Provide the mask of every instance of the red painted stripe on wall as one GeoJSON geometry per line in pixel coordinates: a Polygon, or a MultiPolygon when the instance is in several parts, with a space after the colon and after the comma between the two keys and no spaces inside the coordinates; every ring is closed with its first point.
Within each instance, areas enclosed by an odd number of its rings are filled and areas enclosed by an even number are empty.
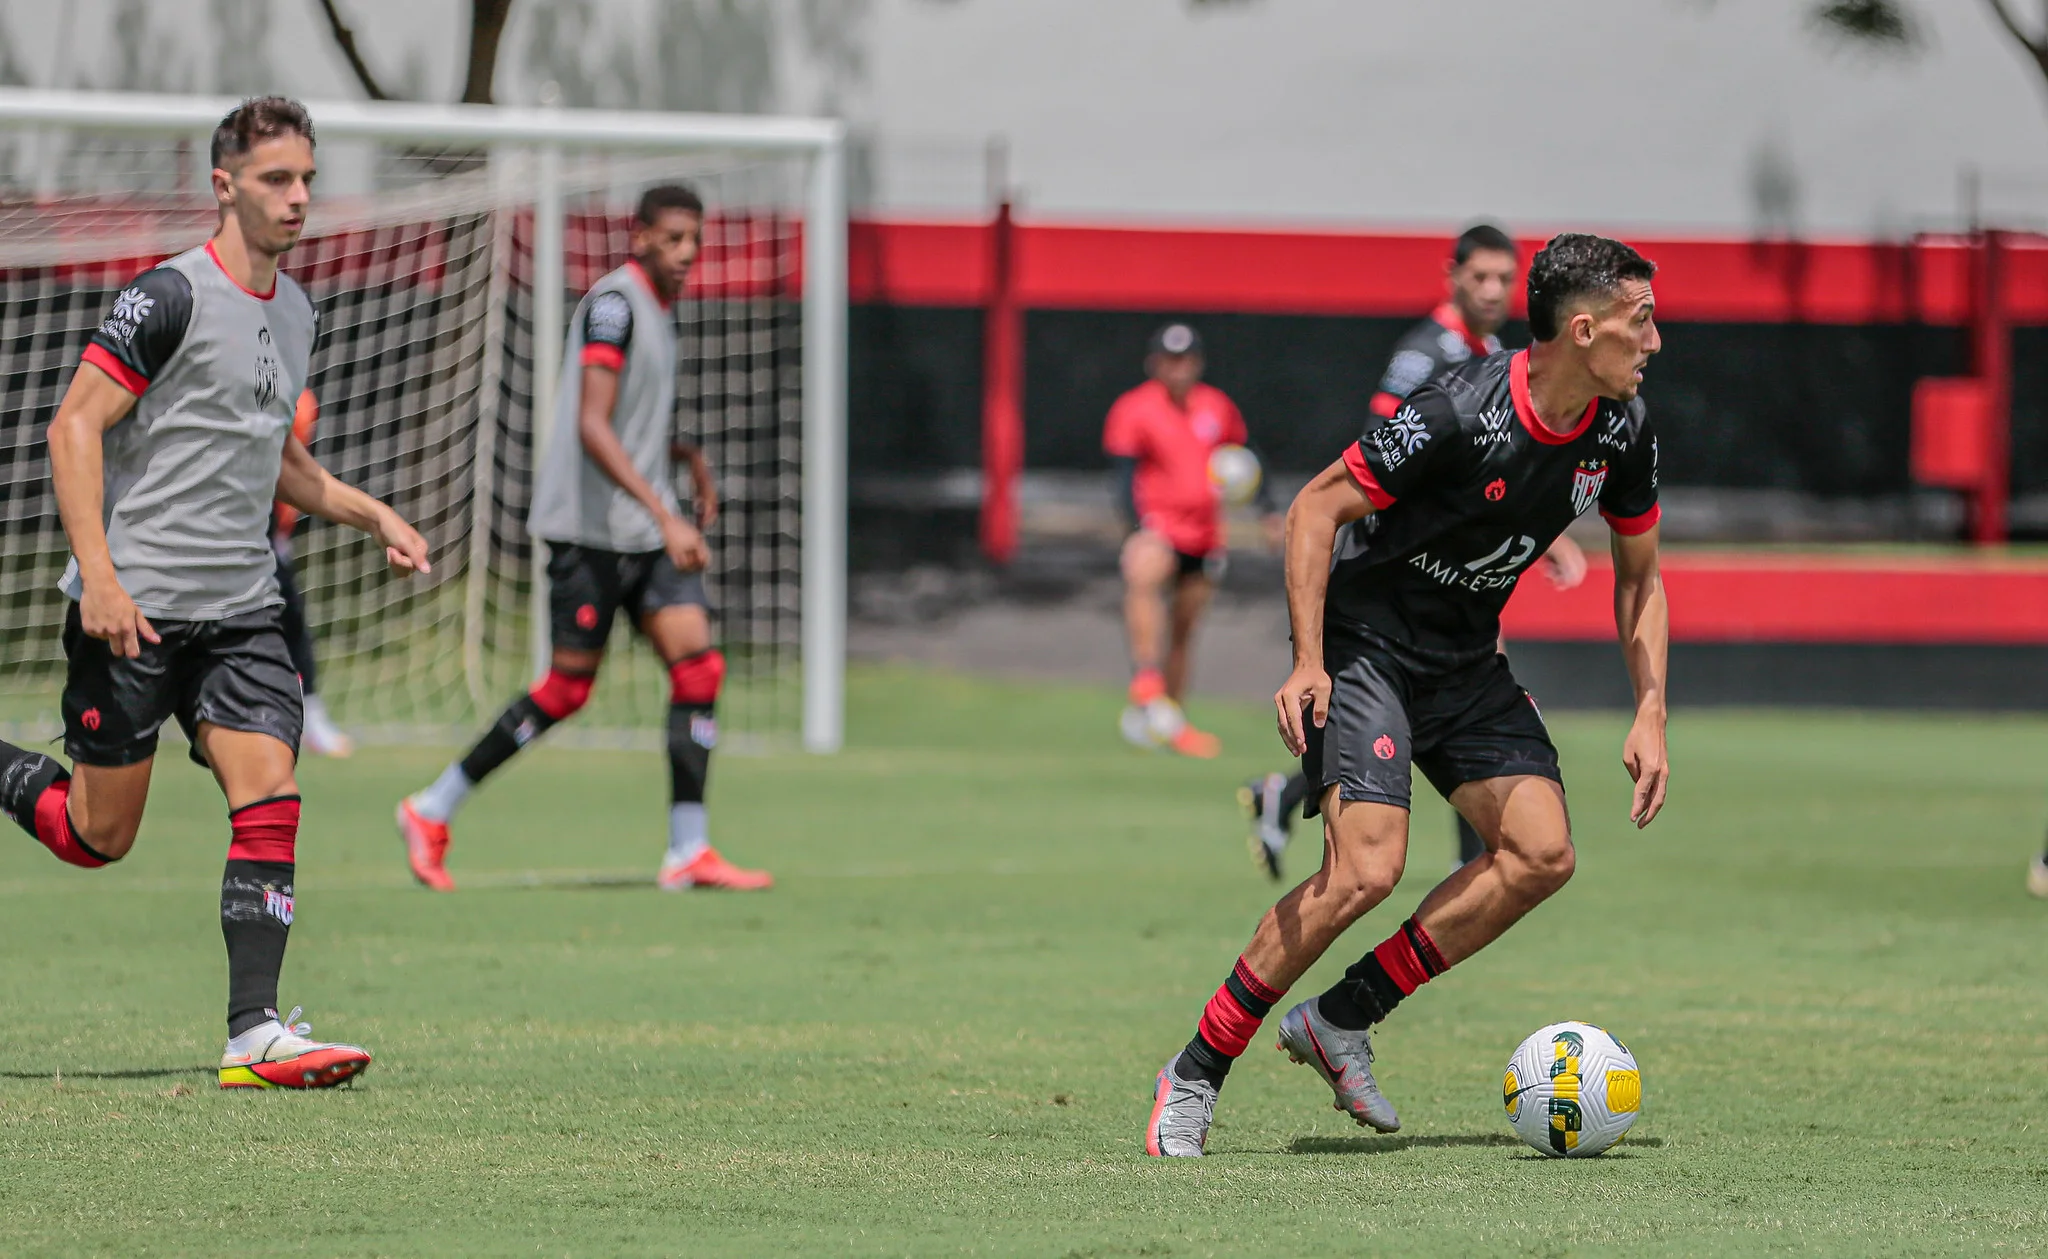
{"type": "MultiPolygon", "coordinates": [[[[1018,225],[1018,294],[1027,308],[1414,316],[1441,300],[1448,238],[1438,235],[1091,225],[1038,222],[1018,225]]],[[[1656,286],[1662,318],[1678,321],[1961,324],[1969,314],[1969,251],[1959,238],[1932,238],[1913,244],[1630,238],[1661,267],[1656,286]]],[[[991,250],[985,224],[865,220],[850,229],[850,278],[855,302],[979,307],[989,290],[991,250]]],[[[2010,247],[2004,287],[2016,322],[2048,323],[2048,241],[2019,241],[2010,247]]],[[[1523,242],[1525,259],[1543,243],[1533,237],[1523,242]]]]}
{"type": "MultiPolygon", "coordinates": [[[[1955,559],[1918,561],[1676,552],[1664,556],[1663,574],[1671,609],[1674,642],[1817,642],[2048,645],[2048,562],[1955,559]]],[[[1538,571],[1523,580],[1508,605],[1502,622],[1509,641],[1613,641],[1613,569],[1602,558],[1577,590],[1557,591],[1538,571]]]]}

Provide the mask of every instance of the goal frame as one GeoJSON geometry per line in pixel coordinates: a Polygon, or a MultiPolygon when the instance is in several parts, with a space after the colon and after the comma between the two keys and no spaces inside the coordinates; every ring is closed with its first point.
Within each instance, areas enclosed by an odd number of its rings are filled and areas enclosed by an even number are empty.
{"type": "MultiPolygon", "coordinates": [[[[802,316],[800,643],[802,687],[802,746],[811,753],[835,753],[843,744],[846,580],[847,211],[843,123],[832,119],[397,102],[309,101],[304,104],[322,137],[473,145],[518,144],[535,150],[535,443],[541,449],[559,374],[563,327],[565,200],[560,178],[562,152],[575,145],[593,145],[650,152],[703,150],[808,157],[800,251],[802,316]]],[[[0,88],[0,126],[46,126],[205,139],[239,98],[0,88]]],[[[544,662],[545,616],[536,621],[536,657],[544,662]]]]}

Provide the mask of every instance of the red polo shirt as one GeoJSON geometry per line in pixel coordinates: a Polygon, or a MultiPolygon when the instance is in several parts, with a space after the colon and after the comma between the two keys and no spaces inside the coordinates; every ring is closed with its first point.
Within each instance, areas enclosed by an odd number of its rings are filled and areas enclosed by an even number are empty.
{"type": "Polygon", "coordinates": [[[1189,393],[1185,409],[1175,404],[1163,383],[1149,381],[1121,396],[1109,411],[1102,443],[1106,455],[1138,459],[1134,491],[1141,526],[1164,536],[1178,552],[1202,556],[1223,546],[1221,496],[1209,475],[1209,455],[1220,445],[1245,443],[1247,432],[1237,406],[1217,388],[1197,383],[1189,393]]]}

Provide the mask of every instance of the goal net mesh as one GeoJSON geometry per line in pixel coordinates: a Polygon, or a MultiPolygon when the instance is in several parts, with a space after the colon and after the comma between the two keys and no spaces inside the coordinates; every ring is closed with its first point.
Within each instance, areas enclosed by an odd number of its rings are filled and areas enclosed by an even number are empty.
{"type": "MultiPolygon", "coordinates": [[[[526,531],[537,429],[556,422],[551,407],[536,414],[536,376],[562,343],[535,344],[535,153],[515,147],[465,151],[357,143],[322,144],[323,185],[337,165],[354,188],[319,191],[307,234],[282,264],[311,294],[322,320],[310,383],[321,409],[311,452],[338,477],[388,501],[429,539],[432,574],[396,579],[367,537],[320,520],[300,521],[290,547],[317,648],[317,690],[345,729],[371,742],[461,741],[533,680],[535,544],[526,531]]],[[[673,320],[680,347],[674,435],[706,452],[721,493],[707,581],[728,666],[721,734],[739,746],[791,743],[800,730],[799,609],[801,333],[799,212],[803,161],[707,152],[656,157],[572,148],[559,159],[565,208],[563,320],[592,282],[625,260],[639,191],[659,182],[688,182],[708,204],[703,253],[673,320]]],[[[0,132],[0,611],[0,722],[20,737],[54,736],[64,665],[59,634],[69,603],[55,587],[68,553],[53,494],[44,434],[89,338],[124,285],[146,268],[205,239],[215,228],[203,143],[49,129],[0,132]]],[[[552,739],[639,745],[657,740],[668,700],[665,671],[622,614],[590,705],[552,739]]],[[[678,477],[678,495],[693,510],[688,476],[678,477]]]]}

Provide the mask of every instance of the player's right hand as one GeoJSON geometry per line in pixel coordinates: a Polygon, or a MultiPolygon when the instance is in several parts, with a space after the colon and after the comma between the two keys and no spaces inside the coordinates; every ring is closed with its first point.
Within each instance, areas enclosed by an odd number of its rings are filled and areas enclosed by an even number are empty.
{"type": "Polygon", "coordinates": [[[682,572],[697,572],[707,568],[709,563],[708,548],[701,532],[679,516],[671,515],[664,519],[661,526],[664,550],[673,565],[682,572]]]}
{"type": "Polygon", "coordinates": [[[162,639],[116,580],[84,586],[80,602],[81,628],[90,637],[107,641],[114,655],[123,658],[139,658],[142,643],[159,644],[162,639]]]}
{"type": "Polygon", "coordinates": [[[1326,723],[1333,683],[1326,671],[1319,667],[1297,666],[1275,696],[1279,731],[1283,744],[1291,755],[1302,756],[1306,749],[1304,710],[1308,710],[1309,718],[1319,730],[1326,723]]]}

